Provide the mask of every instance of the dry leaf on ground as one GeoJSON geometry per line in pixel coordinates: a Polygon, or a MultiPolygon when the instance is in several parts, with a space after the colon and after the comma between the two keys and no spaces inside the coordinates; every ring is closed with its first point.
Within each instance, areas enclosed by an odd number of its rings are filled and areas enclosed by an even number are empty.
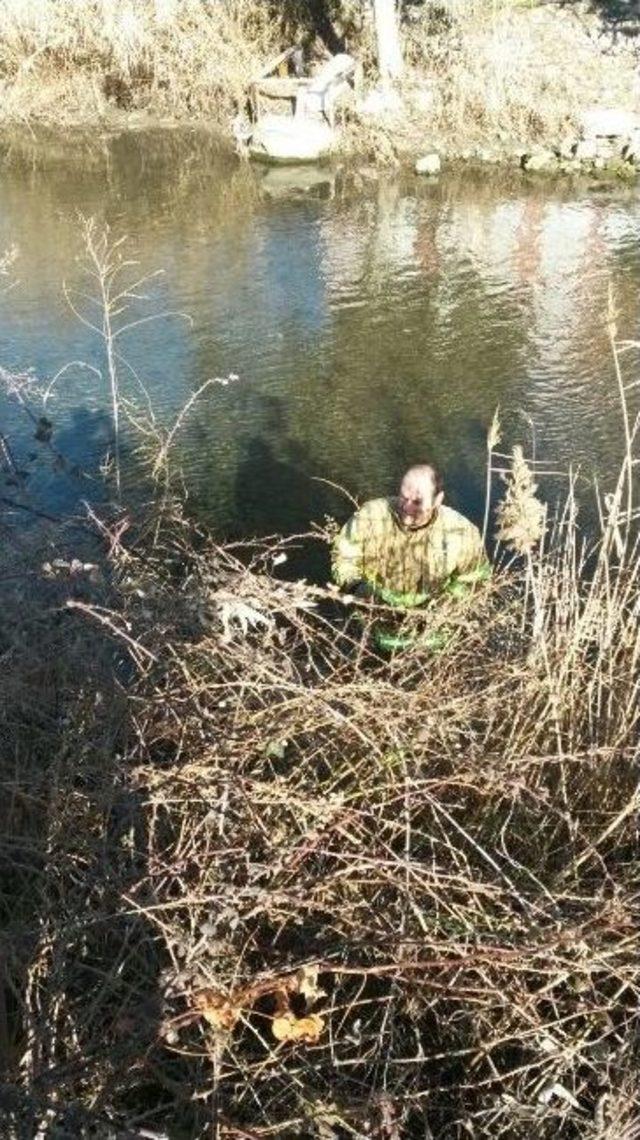
{"type": "Polygon", "coordinates": [[[301,1042],[314,1043],[318,1041],[324,1028],[325,1020],[316,1013],[299,1019],[290,1011],[273,1019],[272,1030],[274,1037],[281,1042],[301,1042]]]}
{"type": "Polygon", "coordinates": [[[193,1008],[199,1014],[216,1030],[229,1032],[233,1030],[241,1014],[241,1006],[219,991],[210,988],[201,990],[193,995],[193,1008]]]}

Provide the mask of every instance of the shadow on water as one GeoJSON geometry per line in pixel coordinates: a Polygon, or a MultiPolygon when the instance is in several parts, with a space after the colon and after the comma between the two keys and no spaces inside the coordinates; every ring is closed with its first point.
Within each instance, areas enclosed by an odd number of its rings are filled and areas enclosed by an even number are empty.
{"type": "Polygon", "coordinates": [[[100,506],[109,496],[99,468],[111,445],[113,432],[110,419],[105,411],[76,407],[67,412],[58,425],[54,418],[41,420],[48,428],[43,437],[41,427],[24,418],[28,426],[27,432],[21,432],[14,444],[10,435],[8,440],[11,464],[2,466],[3,510],[11,515],[22,529],[48,518],[71,519],[75,516],[85,516],[85,502],[100,506]],[[13,473],[14,464],[19,474],[19,479],[13,473]]]}
{"type": "Polygon", "coordinates": [[[279,445],[280,457],[274,455],[273,446],[265,439],[254,437],[249,443],[244,457],[239,464],[236,476],[236,514],[240,528],[248,535],[269,534],[297,534],[306,530],[314,504],[314,487],[304,468],[304,456],[300,445],[292,441],[282,441],[279,445]]]}
{"type": "Polygon", "coordinates": [[[84,407],[75,407],[64,419],[59,428],[55,428],[52,439],[55,449],[55,455],[51,462],[51,470],[57,477],[49,482],[42,490],[48,489],[48,498],[56,512],[61,515],[74,514],[81,510],[85,501],[97,504],[104,502],[107,496],[107,491],[99,469],[112,444],[113,432],[111,421],[107,412],[101,409],[95,410],[84,407]]]}
{"type": "Polygon", "coordinates": [[[237,471],[235,489],[236,516],[239,529],[238,537],[270,534],[275,535],[302,536],[299,542],[288,547],[287,564],[279,572],[286,578],[306,577],[318,582],[326,581],[329,571],[329,555],[325,544],[308,537],[311,519],[321,521],[323,516],[336,510],[336,496],[309,473],[307,456],[298,442],[292,440],[278,441],[278,455],[274,453],[273,445],[265,438],[255,437],[250,440],[237,471]]]}

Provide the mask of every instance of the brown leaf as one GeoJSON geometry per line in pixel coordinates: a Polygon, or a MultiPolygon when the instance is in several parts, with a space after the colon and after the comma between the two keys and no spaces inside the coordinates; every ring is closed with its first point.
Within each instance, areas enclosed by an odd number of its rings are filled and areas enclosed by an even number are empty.
{"type": "Polygon", "coordinates": [[[272,1031],[275,1038],[281,1042],[297,1042],[316,1043],[319,1039],[325,1024],[324,1019],[317,1014],[312,1014],[302,1018],[297,1018],[291,1011],[283,1015],[275,1017],[272,1023],[272,1031]]]}
{"type": "Polygon", "coordinates": [[[210,988],[197,991],[192,998],[193,1010],[202,1016],[217,1031],[231,1032],[239,1019],[241,1012],[241,1006],[221,992],[210,988]]]}

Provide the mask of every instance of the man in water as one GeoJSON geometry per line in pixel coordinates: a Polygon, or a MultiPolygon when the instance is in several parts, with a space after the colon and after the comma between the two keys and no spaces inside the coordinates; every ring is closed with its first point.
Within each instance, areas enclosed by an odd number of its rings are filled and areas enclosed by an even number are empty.
{"type": "Polygon", "coordinates": [[[422,464],[410,468],[403,477],[397,496],[367,501],[349,520],[334,540],[332,562],[333,577],[339,586],[349,588],[359,595],[404,610],[420,607],[439,594],[447,593],[462,597],[476,582],[489,578],[490,568],[479,531],[468,519],[443,503],[444,495],[441,477],[433,464],[422,464]]]}

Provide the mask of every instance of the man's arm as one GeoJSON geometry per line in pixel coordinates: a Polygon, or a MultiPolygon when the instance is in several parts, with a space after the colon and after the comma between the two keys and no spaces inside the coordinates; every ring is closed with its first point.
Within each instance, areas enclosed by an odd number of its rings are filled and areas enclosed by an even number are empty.
{"type": "Polygon", "coordinates": [[[361,508],[352,516],[342,528],[334,540],[332,548],[332,575],[335,582],[341,587],[348,587],[364,579],[364,528],[361,508]]]}
{"type": "Polygon", "coordinates": [[[455,570],[450,576],[445,587],[446,592],[452,596],[463,598],[469,595],[475,585],[487,581],[492,576],[492,569],[478,528],[468,521],[455,570]]]}

